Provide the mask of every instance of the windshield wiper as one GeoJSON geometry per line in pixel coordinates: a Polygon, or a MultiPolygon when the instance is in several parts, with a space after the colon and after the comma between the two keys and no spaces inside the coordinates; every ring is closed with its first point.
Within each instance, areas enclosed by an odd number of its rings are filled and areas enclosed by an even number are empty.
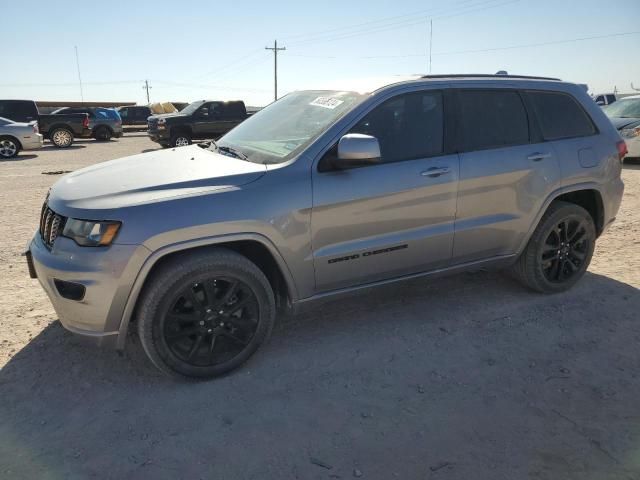
{"type": "Polygon", "coordinates": [[[243,153],[231,147],[225,146],[217,146],[217,150],[231,155],[242,160],[248,161],[248,157],[243,153]]]}
{"type": "MultiPolygon", "coordinates": [[[[221,146],[216,143],[215,140],[210,140],[205,148],[211,151],[218,152],[222,152],[228,156],[232,156],[238,158],[242,160],[249,161],[248,157],[240,151],[231,147],[225,146],[221,146]]],[[[201,145],[206,145],[206,142],[201,145]]]]}

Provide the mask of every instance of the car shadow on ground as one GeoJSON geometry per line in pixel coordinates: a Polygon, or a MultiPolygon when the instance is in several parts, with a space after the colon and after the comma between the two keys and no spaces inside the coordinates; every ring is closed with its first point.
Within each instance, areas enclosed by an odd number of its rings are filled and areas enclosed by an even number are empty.
{"type": "Polygon", "coordinates": [[[349,478],[357,469],[373,478],[425,478],[442,468],[455,478],[523,478],[540,471],[553,478],[622,478],[640,465],[626,454],[640,442],[638,340],[637,313],[640,309],[640,290],[607,277],[589,273],[570,292],[549,296],[529,292],[501,273],[480,271],[442,279],[419,279],[326,301],[297,316],[280,320],[269,343],[240,370],[210,382],[188,382],[166,378],[149,365],[134,336],[123,355],[85,345],[54,321],[11,359],[0,372],[0,470],[22,478],[83,478],[104,475],[115,478],[308,478],[349,478]]]}
{"type": "Polygon", "coordinates": [[[8,162],[21,161],[33,159],[33,158],[37,158],[37,155],[33,154],[18,154],[17,156],[10,158],[0,158],[0,162],[8,162]]]}
{"type": "Polygon", "coordinates": [[[33,151],[57,151],[64,152],[64,151],[80,149],[86,148],[86,145],[76,145],[74,141],[74,144],[68,147],[63,148],[59,148],[51,144],[46,144],[42,147],[38,149],[34,149],[33,151]]]}

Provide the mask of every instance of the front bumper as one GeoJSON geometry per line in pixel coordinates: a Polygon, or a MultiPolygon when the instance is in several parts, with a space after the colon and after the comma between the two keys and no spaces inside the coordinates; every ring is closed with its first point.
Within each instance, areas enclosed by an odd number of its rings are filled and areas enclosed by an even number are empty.
{"type": "Polygon", "coordinates": [[[118,337],[124,309],[136,276],[150,251],[140,245],[120,245],[114,244],[108,247],[80,247],[72,240],[65,237],[58,237],[50,251],[45,245],[37,231],[28,247],[27,260],[30,264],[30,272],[35,274],[47,294],[62,325],[68,330],[102,346],[115,347],[118,342],[118,337]],[[83,285],[85,295],[79,300],[72,300],[64,297],[59,289],[60,281],[83,285]]]}
{"type": "Polygon", "coordinates": [[[150,139],[151,140],[158,143],[168,143],[170,139],[168,130],[159,130],[153,129],[155,130],[148,130],[147,132],[150,139]]]}

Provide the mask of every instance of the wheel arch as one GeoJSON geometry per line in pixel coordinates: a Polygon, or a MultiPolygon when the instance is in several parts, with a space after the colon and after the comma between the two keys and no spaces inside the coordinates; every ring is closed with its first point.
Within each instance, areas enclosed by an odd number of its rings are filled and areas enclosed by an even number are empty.
{"type": "Polygon", "coordinates": [[[255,264],[265,275],[274,290],[276,298],[276,304],[279,309],[286,309],[298,299],[297,289],[289,268],[277,249],[268,239],[258,234],[246,233],[248,234],[227,235],[217,238],[201,239],[169,245],[153,252],[144,263],[135,280],[125,306],[120,326],[116,348],[120,350],[124,348],[129,325],[134,317],[144,287],[158,269],[166,262],[182,255],[188,255],[196,251],[211,250],[218,248],[226,248],[234,251],[246,257],[255,264]]]}
{"type": "Polygon", "coordinates": [[[8,138],[16,142],[18,146],[18,149],[22,151],[23,147],[19,139],[16,137],[12,135],[8,134],[0,134],[0,139],[8,138]]]}
{"type": "Polygon", "coordinates": [[[72,134],[71,135],[75,137],[75,134],[73,130],[70,126],[63,123],[57,123],[59,124],[54,124],[49,127],[46,133],[46,136],[49,140],[50,138],[51,133],[57,129],[63,129],[68,131],[72,134]]]}
{"type": "Polygon", "coordinates": [[[177,125],[179,126],[170,127],[170,137],[174,137],[173,136],[181,133],[186,134],[188,134],[191,138],[193,134],[191,126],[187,125],[177,125]]]}
{"type": "Polygon", "coordinates": [[[526,235],[517,250],[517,256],[524,250],[544,214],[553,202],[559,201],[563,201],[576,204],[584,208],[588,211],[594,221],[596,228],[597,237],[604,231],[604,219],[605,213],[602,193],[599,185],[595,183],[582,183],[563,187],[551,193],[546,199],[526,235]]]}

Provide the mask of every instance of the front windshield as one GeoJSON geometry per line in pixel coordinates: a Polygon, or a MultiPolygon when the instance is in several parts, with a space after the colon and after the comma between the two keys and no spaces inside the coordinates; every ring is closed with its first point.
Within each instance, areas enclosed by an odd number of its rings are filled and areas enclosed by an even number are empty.
{"type": "Polygon", "coordinates": [[[201,100],[201,101],[192,102],[191,104],[187,105],[184,109],[180,110],[180,113],[183,113],[189,115],[195,112],[199,107],[205,103],[206,102],[201,100]]]}
{"type": "Polygon", "coordinates": [[[249,118],[221,138],[217,145],[234,149],[242,153],[250,161],[257,163],[281,163],[292,158],[313,141],[338,119],[367,97],[354,92],[334,91],[301,91],[289,94],[249,118]]]}
{"type": "Polygon", "coordinates": [[[626,99],[620,100],[606,107],[604,111],[607,116],[611,118],[617,117],[626,118],[640,118],[640,98],[635,98],[633,99],[626,99]]]}

